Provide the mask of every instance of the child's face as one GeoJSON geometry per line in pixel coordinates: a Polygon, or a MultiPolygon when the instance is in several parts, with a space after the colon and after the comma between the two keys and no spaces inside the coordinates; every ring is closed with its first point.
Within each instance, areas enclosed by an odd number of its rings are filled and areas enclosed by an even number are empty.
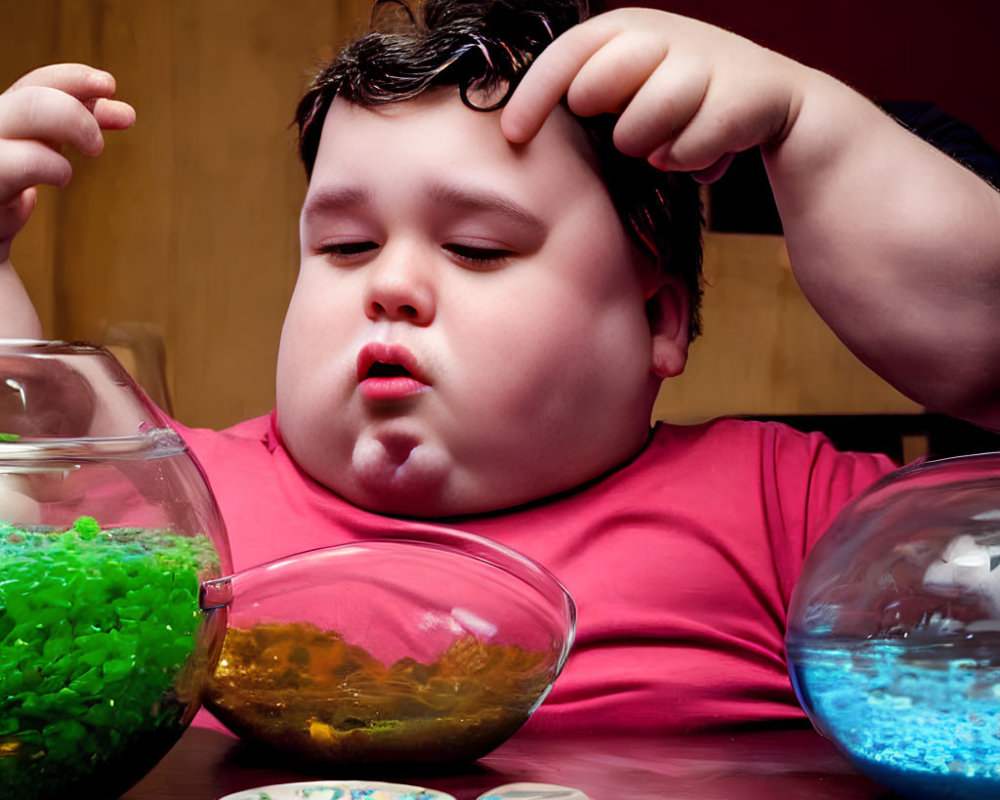
{"type": "Polygon", "coordinates": [[[574,120],[560,108],[528,146],[512,147],[500,132],[498,113],[470,112],[450,89],[428,97],[371,110],[337,99],[328,114],[300,223],[302,267],[283,329],[278,367],[277,404],[280,429],[292,456],[313,478],[358,505],[382,512],[419,516],[447,516],[505,508],[573,487],[621,463],[639,449],[648,434],[648,414],[658,381],[651,373],[651,331],[643,309],[653,271],[631,247],[574,120]]]}

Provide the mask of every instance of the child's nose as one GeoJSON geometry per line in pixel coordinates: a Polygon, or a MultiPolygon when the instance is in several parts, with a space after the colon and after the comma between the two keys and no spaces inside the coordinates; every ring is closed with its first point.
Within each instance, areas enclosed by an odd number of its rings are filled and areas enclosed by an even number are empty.
{"type": "Polygon", "coordinates": [[[406,321],[419,325],[429,325],[433,319],[436,309],[436,300],[432,282],[431,265],[412,251],[394,253],[386,251],[376,263],[370,265],[370,278],[366,288],[365,311],[370,320],[389,319],[395,321],[406,321]]]}

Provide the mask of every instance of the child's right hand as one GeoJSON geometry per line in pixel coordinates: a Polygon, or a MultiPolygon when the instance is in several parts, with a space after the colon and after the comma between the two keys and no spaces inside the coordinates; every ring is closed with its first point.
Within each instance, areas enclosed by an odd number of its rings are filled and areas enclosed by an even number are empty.
{"type": "Polygon", "coordinates": [[[129,127],[135,122],[135,110],[127,103],[110,99],[115,90],[115,80],[109,73],[81,64],[60,64],[39,68],[25,75],[0,95],[0,268],[8,262],[13,238],[26,223],[35,204],[37,184],[67,185],[72,173],[71,164],[61,151],[62,145],[68,145],[87,155],[97,155],[104,149],[102,130],[121,130],[129,127]]]}

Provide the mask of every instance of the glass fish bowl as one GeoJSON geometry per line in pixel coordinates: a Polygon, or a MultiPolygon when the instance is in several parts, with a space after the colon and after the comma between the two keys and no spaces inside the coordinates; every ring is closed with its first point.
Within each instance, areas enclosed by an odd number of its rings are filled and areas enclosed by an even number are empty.
{"type": "Polygon", "coordinates": [[[568,593],[551,574],[529,559],[492,541],[451,529],[413,523],[402,538],[367,539],[313,551],[250,569],[205,585],[205,603],[229,608],[229,625],[219,663],[205,690],[204,705],[239,737],[262,750],[328,771],[371,765],[434,765],[471,761],[487,753],[513,734],[544,700],[566,660],[575,634],[575,607],[568,593]]]}
{"type": "Polygon", "coordinates": [[[229,573],[231,567],[222,521],[200,470],[179,438],[111,354],[99,347],[54,342],[0,340],[0,788],[0,796],[14,798],[115,797],[136,781],[175,743],[197,709],[201,684],[214,665],[224,636],[224,610],[201,611],[201,583],[229,573]]]}
{"type": "Polygon", "coordinates": [[[797,695],[815,726],[876,781],[907,797],[968,800],[1000,796],[1000,454],[981,454],[918,464],[889,475],[847,506],[810,554],[790,603],[787,639],[788,660],[797,695]]]}

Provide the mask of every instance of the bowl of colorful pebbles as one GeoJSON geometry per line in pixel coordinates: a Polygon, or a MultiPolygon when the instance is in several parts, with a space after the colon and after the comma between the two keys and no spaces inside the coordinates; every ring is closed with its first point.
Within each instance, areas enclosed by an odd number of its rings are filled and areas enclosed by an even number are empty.
{"type": "Polygon", "coordinates": [[[836,743],[857,766],[884,785],[909,798],[972,800],[1000,796],[1000,459],[1000,454],[982,454],[919,464],[889,475],[846,507],[810,553],[791,600],[786,643],[793,682],[803,706],[818,729],[836,743]]]}
{"type": "Polygon", "coordinates": [[[179,438],[110,354],[99,348],[61,343],[11,340],[0,343],[0,777],[0,796],[27,799],[117,796],[153,766],[181,734],[199,705],[201,687],[219,655],[224,631],[224,611],[200,608],[201,583],[229,574],[230,565],[221,519],[201,472],[179,438]]]}
{"type": "Polygon", "coordinates": [[[575,633],[575,607],[568,593],[550,573],[528,558],[491,541],[455,530],[412,522],[404,531],[309,552],[206,583],[202,600],[229,608],[229,624],[219,662],[204,691],[204,705],[237,735],[260,749],[340,774],[363,765],[427,766],[471,761],[487,753],[511,736],[544,700],[565,663],[575,633]]]}

